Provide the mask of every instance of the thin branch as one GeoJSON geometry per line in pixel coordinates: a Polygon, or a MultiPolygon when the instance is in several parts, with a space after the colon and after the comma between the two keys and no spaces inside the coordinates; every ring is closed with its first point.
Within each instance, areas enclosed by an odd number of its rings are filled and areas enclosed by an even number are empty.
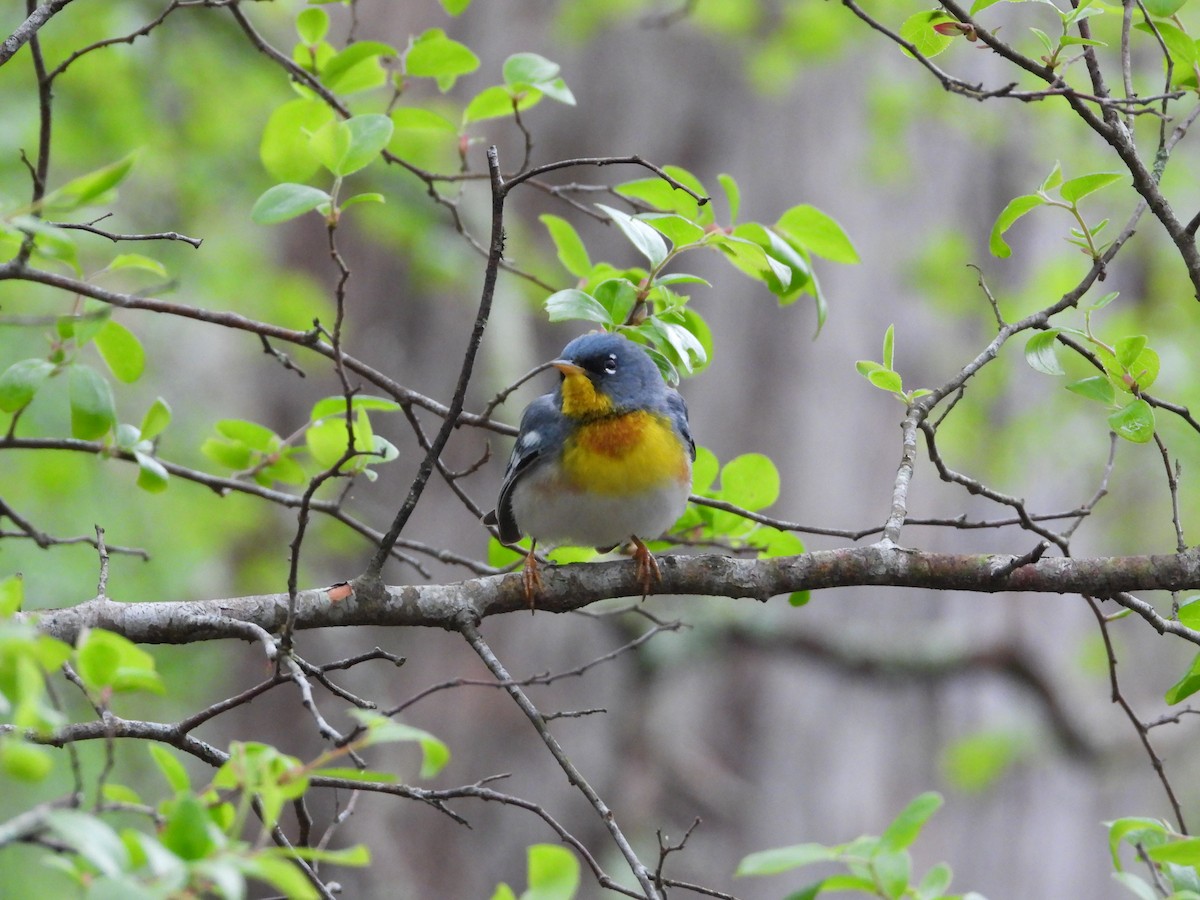
{"type": "Polygon", "coordinates": [[[1188,833],[1181,806],[1166,774],[1162,760],[1155,751],[1149,740],[1148,727],[1142,723],[1120,690],[1117,674],[1117,659],[1108,628],[1108,622],[1100,610],[1099,605],[1091,596],[1085,595],[1085,599],[1096,618],[1106,652],[1110,677],[1111,695],[1112,702],[1118,704],[1134,727],[1166,794],[1181,833],[1188,833]]]}
{"type": "Polygon", "coordinates": [[[504,248],[503,214],[506,191],[500,172],[497,149],[493,146],[488,149],[488,161],[492,190],[492,229],[488,261],[476,317],[460,369],[457,383],[443,423],[427,450],[405,500],[362,577],[363,586],[382,586],[379,576],[393,546],[407,523],[421,496],[436,463],[458,421],[472,374],[475,360],[490,314],[500,264],[504,248]]]}
{"type": "Polygon", "coordinates": [[[108,239],[114,242],[131,241],[175,241],[187,243],[195,248],[200,249],[204,239],[187,236],[174,231],[140,234],[123,234],[106,231],[95,227],[90,223],[68,223],[54,222],[49,224],[61,229],[85,231],[108,239]]]}
{"type": "MultiPolygon", "coordinates": [[[[644,893],[647,900],[659,900],[660,895],[653,883],[651,871],[640,860],[619,826],[612,811],[569,758],[557,740],[550,732],[541,714],[512,678],[484,640],[469,615],[463,615],[458,623],[459,631],[497,680],[505,685],[505,690],[529,720],[568,779],[584,796],[600,818],[644,893]]],[[[601,887],[612,887],[601,880],[601,887]]]]}

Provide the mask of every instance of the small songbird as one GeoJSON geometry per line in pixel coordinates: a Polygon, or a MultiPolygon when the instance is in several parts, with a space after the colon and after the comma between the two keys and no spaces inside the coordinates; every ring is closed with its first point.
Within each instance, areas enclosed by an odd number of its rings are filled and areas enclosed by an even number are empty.
{"type": "Polygon", "coordinates": [[[555,392],[538,397],[524,411],[495,509],[483,521],[498,526],[500,540],[511,545],[527,534],[534,542],[524,564],[524,588],[531,607],[541,583],[534,552],[538,542],[594,547],[604,552],[632,540],[639,582],[647,595],[653,581],[662,580],[658,563],[642,541],[659,537],[682,515],[690,494],[695,447],[689,428],[686,405],[680,394],[666,385],[655,363],[641,346],[616,333],[591,333],[572,340],[551,365],[561,373],[561,383],[555,392]]]}

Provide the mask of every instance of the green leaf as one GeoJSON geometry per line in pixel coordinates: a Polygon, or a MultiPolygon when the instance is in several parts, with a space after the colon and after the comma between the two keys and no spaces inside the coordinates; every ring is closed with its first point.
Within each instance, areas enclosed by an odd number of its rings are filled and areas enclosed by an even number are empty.
{"type": "MultiPolygon", "coordinates": [[[[706,240],[709,244],[718,248],[734,267],[749,277],[761,281],[777,292],[786,291],[790,285],[792,272],[788,266],[773,257],[757,242],[734,235],[730,235],[714,232],[706,240]]],[[[758,225],[756,230],[766,238],[767,231],[758,225]]],[[[736,226],[739,231],[748,228],[747,224],[736,226]]]]}
{"type": "Polygon", "coordinates": [[[446,744],[428,732],[393,720],[368,710],[352,709],[348,713],[369,728],[366,745],[391,742],[416,742],[421,747],[423,758],[420,774],[422,778],[435,777],[450,760],[450,751],[446,744]]]}
{"type": "Polygon", "coordinates": [[[1174,84],[1179,85],[1190,77],[1191,86],[1195,86],[1194,76],[1190,71],[1200,58],[1195,41],[1183,30],[1165,21],[1156,21],[1152,30],[1150,23],[1140,22],[1135,24],[1134,28],[1147,34],[1157,34],[1166,46],[1175,68],[1174,84]]]}
{"type": "Polygon", "coordinates": [[[975,793],[981,792],[993,786],[1026,752],[1028,743],[1023,735],[1008,729],[994,728],[971,733],[944,746],[939,761],[945,779],[959,790],[975,793]]]}
{"type": "Polygon", "coordinates": [[[763,454],[749,453],[736,457],[721,469],[721,497],[726,501],[750,511],[760,510],[774,503],[778,498],[780,490],[780,480],[778,471],[772,460],[763,454]]]}
{"type": "Polygon", "coordinates": [[[808,252],[834,262],[851,264],[860,262],[859,255],[850,239],[837,221],[815,207],[805,204],[791,207],[782,215],[775,226],[777,230],[794,240],[808,252]]]}
{"type": "Polygon", "coordinates": [[[78,854],[103,875],[116,877],[129,866],[129,857],[127,849],[115,830],[96,816],[78,810],[58,809],[50,812],[45,819],[48,831],[74,852],[78,854]]]}
{"type": "Polygon", "coordinates": [[[1140,844],[1144,846],[1152,846],[1165,842],[1169,836],[1165,823],[1161,820],[1143,817],[1126,817],[1107,823],[1109,830],[1109,844],[1113,867],[1118,872],[1123,869],[1119,853],[1120,843],[1125,842],[1133,846],[1140,844]]]}
{"type": "Polygon", "coordinates": [[[1016,221],[1033,209],[1044,204],[1046,200],[1041,196],[1034,194],[1016,197],[1008,203],[994,224],[989,239],[989,248],[991,253],[998,258],[1006,258],[1011,256],[1011,249],[1003,239],[1003,236],[1016,221]]]}
{"type": "Polygon", "coordinates": [[[237,443],[231,443],[210,438],[204,441],[200,448],[203,455],[219,465],[232,470],[239,471],[250,467],[252,456],[252,450],[243,444],[237,443]]]}
{"type": "Polygon", "coordinates": [[[0,771],[12,778],[27,782],[37,782],[43,780],[53,769],[54,762],[52,754],[45,748],[32,744],[20,737],[9,735],[0,738],[0,771]]]}
{"type": "Polygon", "coordinates": [[[739,187],[732,176],[723,173],[717,175],[718,181],[725,193],[727,204],[729,208],[729,218],[731,226],[735,224],[739,214],[741,200],[739,187]]]}
{"type": "Polygon", "coordinates": [[[1118,362],[1125,369],[1131,368],[1146,346],[1147,340],[1146,335],[1135,335],[1119,339],[1115,345],[1115,355],[1118,362]]]}
{"type": "Polygon", "coordinates": [[[1039,39],[1048,56],[1054,54],[1056,48],[1054,42],[1045,31],[1040,29],[1031,27],[1029,30],[1039,39]]]}
{"type": "Polygon", "coordinates": [[[12,364],[0,377],[0,410],[7,412],[15,412],[28,405],[42,385],[56,368],[54,364],[45,359],[31,358],[12,364]]]}
{"type": "MultiPolygon", "coordinates": [[[[694,222],[699,213],[699,206],[696,200],[685,191],[676,188],[661,177],[654,176],[622,183],[616,187],[616,191],[623,196],[640,200],[661,211],[678,214],[694,222]]],[[[695,228],[700,228],[699,224],[694,224],[695,228]]],[[[702,187],[698,193],[703,191],[702,187]]]]}
{"type": "Polygon", "coordinates": [[[8,619],[15,613],[21,610],[24,597],[22,575],[16,574],[0,580],[0,620],[8,619]]]}
{"type": "Polygon", "coordinates": [[[923,900],[942,897],[948,889],[952,880],[952,869],[945,863],[938,863],[930,868],[922,878],[917,887],[917,896],[923,900]]]}
{"type": "Polygon", "coordinates": [[[544,304],[550,322],[554,322],[579,319],[596,322],[605,325],[614,325],[609,312],[597,299],[583,291],[575,289],[565,289],[557,292],[548,297],[544,304]]]}
{"type": "Polygon", "coordinates": [[[699,243],[705,236],[705,230],[691,220],[680,215],[672,213],[644,213],[640,219],[646,223],[668,239],[676,247],[699,243]]]}
{"type": "Polygon", "coordinates": [[[123,636],[101,629],[86,629],[80,636],[76,651],[77,666],[81,681],[92,691],[112,690],[117,691],[148,689],[160,693],[165,693],[162,684],[155,670],[154,660],[151,655],[123,636]]]}
{"type": "Polygon", "coordinates": [[[160,261],[142,254],[132,253],[124,253],[116,256],[106,268],[109,272],[130,268],[142,270],[151,272],[163,278],[167,278],[168,274],[166,268],[160,261]]]}
{"type": "Polygon", "coordinates": [[[171,410],[164,398],[158,397],[151,405],[143,418],[139,431],[140,439],[150,441],[157,437],[164,431],[171,421],[171,410]]]}
{"type": "Polygon", "coordinates": [[[502,68],[503,81],[510,86],[525,84],[537,84],[541,82],[551,81],[559,75],[561,68],[558,64],[536,53],[524,52],[511,55],[505,61],[502,68]]]}
{"type": "Polygon", "coordinates": [[[293,183],[285,183],[272,186],[258,198],[251,210],[251,219],[259,225],[277,224],[299,216],[331,201],[330,195],[324,191],[311,186],[293,183]]]}
{"type": "Polygon", "coordinates": [[[704,365],[708,360],[704,345],[688,328],[683,325],[665,321],[659,317],[653,316],[647,319],[652,328],[664,339],[672,352],[669,356],[689,374],[693,372],[696,367],[704,365]]]}
{"type": "Polygon", "coordinates": [[[318,771],[321,776],[331,778],[363,782],[370,782],[390,783],[398,781],[398,777],[395,773],[354,768],[332,768],[320,768],[318,771]]]}
{"type": "Polygon", "coordinates": [[[1200,690],[1200,654],[1197,654],[1188,670],[1165,694],[1165,700],[1170,706],[1178,703],[1200,690]]]}
{"type": "Polygon", "coordinates": [[[248,420],[231,419],[217,421],[215,428],[218,433],[230,440],[244,444],[252,449],[267,453],[277,451],[281,445],[281,438],[274,432],[265,426],[248,420]]]}
{"type": "Polygon", "coordinates": [[[307,44],[314,45],[321,41],[327,34],[329,25],[329,18],[327,13],[319,7],[308,7],[300,12],[297,16],[296,21],[297,32],[301,40],[307,44]]]}
{"type": "Polygon", "coordinates": [[[140,341],[130,330],[110,318],[104,324],[96,334],[94,340],[97,349],[110,370],[117,379],[126,383],[132,383],[140,378],[145,369],[145,353],[140,341]]]}
{"type": "MultiPolygon", "coordinates": [[[[1183,601],[1178,611],[1178,621],[1185,626],[1194,630],[1200,630],[1200,596],[1193,596],[1183,601]]],[[[3,604],[0,600],[0,616],[3,616],[3,604]]],[[[0,597],[2,597],[3,582],[0,582],[0,597]]]]}
{"type": "Polygon", "coordinates": [[[1200,838],[1192,837],[1166,843],[1147,849],[1147,855],[1153,860],[1157,862],[1173,863],[1181,865],[1193,866],[1200,865],[1200,838]]]}
{"type": "Polygon", "coordinates": [[[1057,161],[1049,174],[1039,188],[1039,192],[1045,193],[1053,189],[1062,183],[1063,179],[1061,166],[1057,161]]]}
{"type": "Polygon", "coordinates": [[[305,874],[293,863],[281,858],[260,854],[253,856],[236,859],[241,871],[248,876],[266,882],[290,900],[316,900],[319,896],[305,874]]]}
{"type": "Polygon", "coordinates": [[[59,212],[67,212],[96,201],[100,201],[128,175],[136,158],[136,154],[130,154],[120,160],[72,180],[49,194],[43,202],[43,208],[48,211],[59,212]]]}
{"type": "Polygon", "coordinates": [[[84,440],[95,440],[107,434],[116,424],[115,401],[109,383],[92,368],[83,364],[74,364],[69,371],[69,396],[72,436],[84,440]]]}
{"type": "Polygon", "coordinates": [[[1152,439],[1155,427],[1155,419],[1152,407],[1143,399],[1139,397],[1109,416],[1107,420],[1110,428],[1121,437],[1135,443],[1146,443],[1152,439]]]}
{"type": "Polygon", "coordinates": [[[213,824],[207,810],[196,796],[184,793],[164,804],[162,811],[167,821],[158,833],[163,846],[182,859],[192,861],[204,858],[218,847],[212,832],[213,824]]]}
{"type": "Polygon", "coordinates": [[[735,872],[735,876],[764,876],[777,874],[817,863],[831,861],[838,858],[834,849],[817,843],[806,843],[749,854],[740,861],[735,872]]]}
{"type": "MultiPolygon", "coordinates": [[[[346,398],[342,395],[334,395],[318,401],[314,405],[310,414],[310,421],[316,422],[331,416],[344,416],[346,409],[346,398]]],[[[401,410],[400,404],[387,398],[364,394],[356,394],[351,397],[350,406],[353,411],[364,410],[371,410],[388,412],[401,410]]]]}
{"type": "Polygon", "coordinates": [[[515,97],[505,86],[494,86],[485,89],[473,97],[464,110],[463,119],[464,124],[513,115],[515,108],[522,111],[538,102],[541,98],[541,93],[537,91],[526,91],[515,97]]]}
{"type": "MultiPolygon", "coordinates": [[[[947,49],[955,38],[943,35],[936,31],[934,26],[946,22],[957,21],[944,12],[939,10],[921,12],[911,16],[902,23],[899,32],[900,36],[914,46],[918,52],[927,58],[935,56],[947,49]]],[[[907,55],[913,55],[906,49],[902,50],[907,55]]]]}
{"type": "Polygon", "coordinates": [[[146,746],[155,764],[171,789],[177,793],[189,791],[191,786],[189,777],[185,768],[173,754],[162,745],[151,743],[146,746]]]}
{"type": "Polygon", "coordinates": [[[392,136],[394,125],[387,115],[372,114],[356,116],[339,124],[349,132],[348,147],[337,168],[332,170],[335,175],[346,176],[360,170],[370,164],[387,145],[392,136]]]}
{"type": "Polygon", "coordinates": [[[881,368],[870,372],[866,376],[869,382],[874,386],[885,391],[897,394],[901,394],[903,390],[902,378],[899,374],[889,369],[881,368]]]}
{"type": "Polygon", "coordinates": [[[1035,370],[1050,375],[1059,375],[1066,374],[1058,359],[1056,349],[1058,336],[1061,329],[1051,329],[1044,331],[1040,331],[1031,336],[1025,346],[1024,354],[1027,364],[1035,370]]]}
{"type": "Polygon", "coordinates": [[[428,131],[443,132],[450,134],[457,134],[457,128],[448,118],[434,111],[420,107],[398,107],[392,111],[390,115],[396,130],[428,131]]]}
{"type": "Polygon", "coordinates": [[[631,243],[647,258],[654,267],[660,266],[666,259],[668,250],[663,238],[647,224],[625,213],[602,204],[596,204],[617,226],[631,243]]]}
{"type": "Polygon", "coordinates": [[[690,283],[702,284],[711,288],[711,283],[706,279],[699,276],[683,273],[672,273],[656,277],[653,282],[655,286],[668,286],[677,284],[690,283]]]}
{"type": "Polygon", "coordinates": [[[895,853],[908,847],[915,841],[925,823],[944,803],[942,796],[936,792],[924,792],[910,802],[906,807],[890,824],[880,837],[877,853],[895,853]]]}
{"type": "Polygon", "coordinates": [[[359,844],[335,850],[303,846],[273,847],[265,848],[264,852],[276,855],[286,860],[296,858],[346,866],[369,866],[371,861],[370,849],[366,845],[359,844]]]}
{"type": "Polygon", "coordinates": [[[447,37],[442,29],[432,28],[415,38],[404,57],[405,72],[411,76],[436,78],[441,92],[449,91],[459,76],[473,72],[479,68],[480,60],[467,46],[447,37]]]}
{"type": "Polygon", "coordinates": [[[697,446],[696,458],[693,463],[693,493],[703,494],[708,491],[719,473],[719,461],[716,455],[706,447],[697,446]]]}
{"type": "Polygon", "coordinates": [[[1152,16],[1166,18],[1175,14],[1188,0],[1145,0],[1145,6],[1147,10],[1152,16]]]}
{"type": "Polygon", "coordinates": [[[565,847],[549,844],[539,844],[528,847],[528,890],[522,894],[522,900],[570,900],[574,898],[580,882],[580,864],[575,854],[565,847]]]}
{"type": "Polygon", "coordinates": [[[298,183],[306,181],[318,170],[320,164],[311,145],[310,135],[334,120],[334,112],[322,101],[310,98],[294,99],[280,106],[273,111],[264,129],[259,149],[260,159],[267,172],[280,181],[298,183]]]}
{"type": "MultiPolygon", "coordinates": [[[[346,453],[349,445],[349,433],[344,419],[335,417],[327,419],[319,424],[310,426],[305,433],[306,446],[315,461],[326,470],[338,463],[346,453]]],[[[359,443],[356,435],[355,450],[360,452],[369,449],[359,443]]]]}
{"type": "Polygon", "coordinates": [[[618,324],[625,323],[637,302],[638,289],[633,283],[624,278],[615,278],[603,281],[594,289],[593,296],[607,312],[612,322],[618,324]]]}
{"type": "Polygon", "coordinates": [[[454,16],[458,16],[469,7],[471,0],[439,0],[442,6],[449,15],[454,16]]]}
{"type": "Polygon", "coordinates": [[[1109,377],[1097,375],[1074,382],[1066,385],[1066,389],[1086,398],[1094,400],[1109,406],[1115,402],[1115,392],[1109,377]]]}
{"type": "Polygon", "coordinates": [[[296,451],[289,450],[277,457],[275,461],[263,468],[259,474],[261,484],[272,484],[276,482],[297,486],[306,484],[308,480],[307,472],[288,454],[296,451]]]}
{"type": "Polygon", "coordinates": [[[387,201],[383,194],[376,192],[365,192],[348,197],[339,204],[342,211],[351,206],[363,203],[377,203],[382,204],[387,201]]]}
{"type": "Polygon", "coordinates": [[[1086,196],[1122,178],[1122,173],[1113,172],[1109,173],[1098,173],[1081,176],[1065,181],[1060,188],[1060,196],[1069,203],[1074,203],[1086,196]]]}
{"type": "Polygon", "coordinates": [[[138,487],[151,493],[161,493],[169,487],[169,474],[165,467],[154,457],[144,453],[134,451],[134,456],[139,468],[137,483],[138,487]]]}
{"type": "Polygon", "coordinates": [[[883,368],[890,370],[894,369],[894,323],[887,328],[883,341],[882,352],[883,368]]]}
{"type": "Polygon", "coordinates": [[[543,214],[538,218],[546,227],[555,245],[558,259],[569,273],[579,278],[585,277],[592,267],[586,248],[573,226],[563,218],[549,214],[543,214]]]}
{"type": "Polygon", "coordinates": [[[398,55],[396,49],[387,44],[374,41],[358,41],[348,46],[328,60],[320,70],[320,79],[331,91],[346,94],[381,86],[387,77],[379,63],[379,57],[394,57],[398,55]]]}
{"type": "Polygon", "coordinates": [[[1129,872],[1113,872],[1112,878],[1141,900],[1160,900],[1161,896],[1153,887],[1140,877],[1129,872]]]}

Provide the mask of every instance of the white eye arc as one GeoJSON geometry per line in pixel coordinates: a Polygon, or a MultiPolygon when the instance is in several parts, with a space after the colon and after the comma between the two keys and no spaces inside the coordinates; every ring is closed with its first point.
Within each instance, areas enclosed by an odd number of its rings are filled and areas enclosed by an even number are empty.
{"type": "Polygon", "coordinates": [[[617,358],[615,354],[610,354],[607,358],[604,367],[604,372],[610,375],[615,373],[617,369],[617,358]]]}

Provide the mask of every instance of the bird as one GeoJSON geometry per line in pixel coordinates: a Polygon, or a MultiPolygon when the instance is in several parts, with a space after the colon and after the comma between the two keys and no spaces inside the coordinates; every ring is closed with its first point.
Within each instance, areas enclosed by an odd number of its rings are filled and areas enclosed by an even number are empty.
{"type": "Polygon", "coordinates": [[[523,588],[531,610],[541,583],[535,551],[538,544],[589,546],[604,552],[632,542],[640,587],[646,597],[653,582],[661,581],[661,569],[643,541],[660,537],[684,512],[690,495],[695,448],[684,397],[666,384],[654,361],[642,346],[617,333],[592,332],[572,340],[550,364],[561,374],[557,390],[532,400],[521,416],[516,441],[502,481],[496,508],[484,517],[485,524],[494,525],[503,544],[514,544],[525,534],[533,540],[523,568],[523,588]]]}

